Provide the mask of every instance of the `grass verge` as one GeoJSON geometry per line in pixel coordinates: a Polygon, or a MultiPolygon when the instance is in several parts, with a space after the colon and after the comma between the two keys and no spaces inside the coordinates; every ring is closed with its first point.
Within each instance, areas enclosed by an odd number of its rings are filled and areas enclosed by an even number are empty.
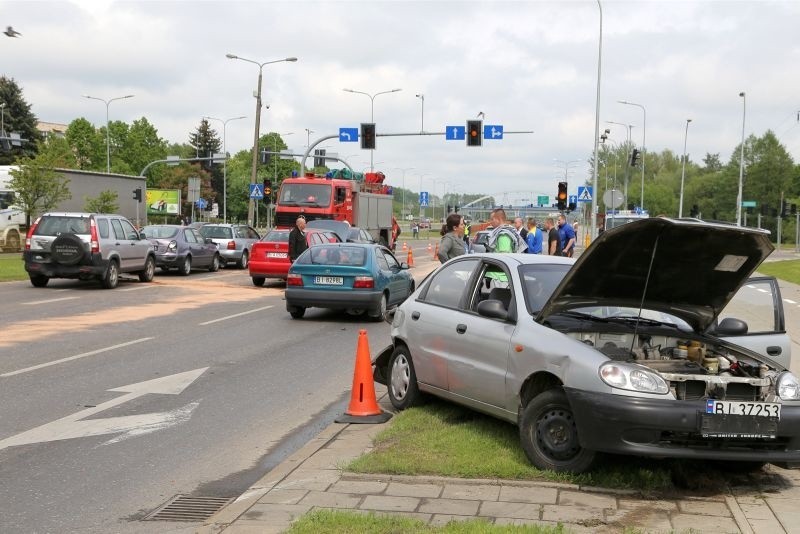
{"type": "Polygon", "coordinates": [[[24,268],[24,264],[21,258],[21,254],[2,254],[0,257],[0,282],[5,281],[13,281],[26,280],[28,277],[24,268]]]}
{"type": "Polygon", "coordinates": [[[761,264],[758,269],[760,273],[771,276],[796,284],[800,284],[800,260],[785,260],[783,261],[778,261],[761,264]]]}
{"type": "Polygon", "coordinates": [[[397,533],[412,534],[499,534],[503,533],[526,534],[560,534],[568,532],[562,525],[552,527],[535,525],[509,526],[495,526],[483,520],[453,521],[443,526],[429,526],[419,520],[397,516],[370,514],[345,511],[317,510],[302,517],[288,530],[288,534],[351,533],[393,534],[397,533]]]}
{"type": "Polygon", "coordinates": [[[538,470],[529,463],[521,447],[518,430],[515,426],[444,401],[432,400],[424,406],[410,409],[395,415],[392,424],[376,437],[373,451],[355,460],[344,468],[349,471],[361,473],[444,476],[464,478],[477,478],[546,481],[637,490],[646,493],[669,491],[673,489],[671,466],[663,462],[627,457],[604,456],[598,468],[591,472],[578,475],[538,470]]]}

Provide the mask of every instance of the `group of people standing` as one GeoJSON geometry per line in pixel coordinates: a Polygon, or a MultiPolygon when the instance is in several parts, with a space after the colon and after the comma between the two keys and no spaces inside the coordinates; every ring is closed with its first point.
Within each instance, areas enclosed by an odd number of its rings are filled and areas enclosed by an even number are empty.
{"type": "MultiPolygon", "coordinates": [[[[505,212],[501,207],[491,212],[490,221],[493,228],[486,245],[487,251],[501,253],[520,253],[543,254],[572,257],[577,240],[575,228],[566,222],[566,218],[562,213],[558,217],[558,225],[552,217],[544,220],[544,231],[540,230],[535,219],[529,218],[526,225],[521,217],[515,218],[513,225],[508,223],[505,212]]],[[[442,264],[454,257],[465,254],[469,245],[465,236],[466,225],[463,215],[453,213],[448,216],[441,231],[442,237],[438,251],[438,259],[442,264]]]]}

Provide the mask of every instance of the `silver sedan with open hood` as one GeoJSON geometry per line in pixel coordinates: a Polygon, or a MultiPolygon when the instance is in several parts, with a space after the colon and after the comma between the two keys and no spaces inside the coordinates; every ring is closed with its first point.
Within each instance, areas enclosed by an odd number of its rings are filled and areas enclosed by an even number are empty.
{"type": "Polygon", "coordinates": [[[542,255],[478,254],[456,257],[431,274],[394,314],[391,332],[392,344],[374,359],[376,381],[386,384],[392,404],[400,410],[419,402],[422,393],[432,394],[517,424],[523,448],[533,465],[543,469],[578,472],[590,469],[599,451],[655,457],[703,458],[752,463],[792,463],[800,461],[800,381],[788,371],[790,343],[785,331],[781,299],[775,279],[750,277],[773,249],[766,232],[721,224],[654,218],[631,223],[605,232],[576,260],[542,255]]]}

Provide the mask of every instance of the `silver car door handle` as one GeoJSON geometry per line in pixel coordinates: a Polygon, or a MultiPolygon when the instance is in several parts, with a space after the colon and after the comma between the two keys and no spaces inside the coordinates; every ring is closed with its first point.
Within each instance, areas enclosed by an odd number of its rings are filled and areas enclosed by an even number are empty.
{"type": "Polygon", "coordinates": [[[783,352],[780,346],[770,346],[766,348],[768,355],[775,356],[779,355],[783,352]]]}
{"type": "Polygon", "coordinates": [[[456,328],[457,333],[462,334],[464,334],[467,330],[467,326],[464,324],[458,324],[456,328]]]}
{"type": "Polygon", "coordinates": [[[418,320],[420,316],[420,313],[417,311],[416,311],[411,314],[412,320],[418,320]]]}

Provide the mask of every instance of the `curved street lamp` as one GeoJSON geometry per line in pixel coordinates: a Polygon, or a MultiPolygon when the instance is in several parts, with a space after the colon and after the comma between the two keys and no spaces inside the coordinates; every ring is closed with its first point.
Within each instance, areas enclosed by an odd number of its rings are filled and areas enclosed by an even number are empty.
{"type": "Polygon", "coordinates": [[[641,186],[641,193],[640,208],[644,211],[644,184],[645,170],[646,148],[646,110],[643,105],[626,101],[618,101],[618,103],[634,106],[641,108],[643,113],[643,131],[642,152],[641,165],[642,169],[641,186]]]}
{"type": "MultiPolygon", "coordinates": [[[[241,57],[234,54],[229,53],[225,56],[230,59],[234,59],[243,61],[257,65],[259,68],[259,72],[256,99],[256,113],[251,175],[250,185],[254,185],[256,181],[258,157],[258,148],[261,110],[262,104],[261,100],[262,86],[262,72],[265,65],[282,62],[296,62],[298,58],[292,57],[264,62],[259,62],[241,57]]],[[[255,206],[254,199],[250,198],[248,209],[248,224],[252,225],[254,221],[254,212],[255,206]]]]}
{"type": "Polygon", "coordinates": [[[127,95],[119,97],[112,98],[107,100],[101,98],[88,95],[82,95],[84,98],[98,100],[105,103],[106,107],[106,133],[107,155],[107,173],[110,173],[110,143],[109,120],[109,107],[110,103],[116,100],[128,99],[133,97],[136,95],[127,95]]]}
{"type": "Polygon", "coordinates": [[[206,116],[205,119],[215,120],[223,123],[223,152],[225,157],[223,161],[223,222],[227,224],[227,161],[228,157],[226,147],[226,126],[229,121],[243,119],[247,116],[241,116],[224,119],[214,117],[206,116]]]}

